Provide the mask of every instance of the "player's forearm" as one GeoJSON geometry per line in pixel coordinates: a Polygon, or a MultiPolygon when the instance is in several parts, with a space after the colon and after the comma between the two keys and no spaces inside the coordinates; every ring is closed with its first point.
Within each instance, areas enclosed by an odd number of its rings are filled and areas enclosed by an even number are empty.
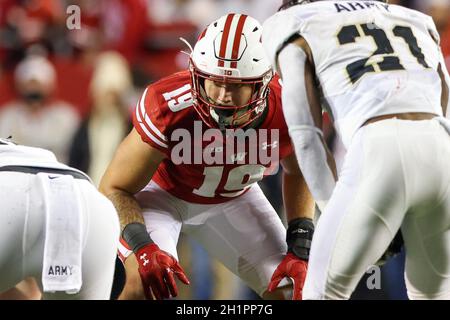
{"type": "Polygon", "coordinates": [[[282,181],[283,198],[284,206],[286,214],[286,218],[288,222],[293,220],[297,218],[306,218],[313,219],[314,215],[315,204],[312,196],[301,174],[292,174],[283,172],[282,181]]]}
{"type": "Polygon", "coordinates": [[[107,195],[108,199],[112,202],[116,209],[118,213],[121,226],[121,230],[123,230],[125,226],[131,223],[136,222],[140,223],[145,224],[145,222],[142,214],[142,210],[134,196],[126,192],[122,191],[115,191],[107,195]]]}
{"type": "Polygon", "coordinates": [[[330,198],[336,182],[336,172],[334,159],[333,159],[318,133],[310,130],[296,130],[294,129],[290,131],[291,140],[295,141],[295,150],[299,163],[300,168],[304,174],[307,183],[315,200],[318,201],[328,201],[330,198]]]}
{"type": "Polygon", "coordinates": [[[308,98],[307,88],[312,86],[311,81],[313,81],[310,73],[307,68],[308,63],[306,53],[300,48],[293,44],[289,44],[279,53],[279,64],[283,78],[283,89],[282,94],[284,115],[289,129],[289,133],[294,145],[295,152],[302,172],[310,190],[316,201],[328,201],[335,186],[336,177],[334,161],[324,143],[322,136],[321,123],[317,122],[321,114],[321,109],[317,101],[308,98]],[[298,76],[305,75],[304,78],[298,76]]]}
{"type": "Polygon", "coordinates": [[[313,214],[314,216],[314,202],[307,186],[300,171],[297,173],[288,171],[283,173],[283,196],[288,225],[286,232],[287,253],[295,255],[296,259],[308,260],[314,231],[313,214]]]}

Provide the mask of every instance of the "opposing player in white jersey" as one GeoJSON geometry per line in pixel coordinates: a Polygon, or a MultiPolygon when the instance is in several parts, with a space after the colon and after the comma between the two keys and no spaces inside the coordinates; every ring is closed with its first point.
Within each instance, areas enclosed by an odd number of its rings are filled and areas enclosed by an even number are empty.
{"type": "Polygon", "coordinates": [[[263,42],[271,61],[282,77],[283,85],[283,109],[302,172],[315,199],[325,207],[314,235],[308,272],[303,293],[304,299],[348,299],[365,271],[380,258],[400,228],[407,248],[405,277],[409,298],[414,299],[450,299],[450,126],[443,116],[448,110],[449,78],[439,46],[439,36],[431,18],[419,12],[380,1],[285,1],[280,11],[264,23],[263,42]],[[323,142],[321,127],[321,105],[328,109],[334,120],[334,124],[348,151],[338,180],[334,168],[334,162],[323,142]]]}
{"type": "Polygon", "coordinates": [[[0,223],[2,230],[0,237],[0,292],[10,289],[25,278],[35,278],[45,299],[110,299],[116,257],[117,241],[120,231],[117,213],[110,201],[98,191],[87,176],[81,172],[58,162],[52,152],[42,149],[16,145],[8,140],[0,139],[0,223]]]}

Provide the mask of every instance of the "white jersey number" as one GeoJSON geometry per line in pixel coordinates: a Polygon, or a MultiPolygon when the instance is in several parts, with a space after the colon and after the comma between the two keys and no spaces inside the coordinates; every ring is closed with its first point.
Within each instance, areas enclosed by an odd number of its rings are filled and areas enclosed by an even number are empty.
{"type": "MultiPolygon", "coordinates": [[[[220,196],[227,197],[236,197],[244,192],[254,183],[261,180],[263,178],[266,168],[262,165],[253,165],[244,165],[233,168],[229,171],[224,188],[228,192],[219,194],[220,196]]],[[[204,172],[205,178],[203,184],[197,189],[193,190],[193,193],[205,197],[214,197],[216,194],[216,190],[221,182],[224,168],[223,166],[216,166],[214,167],[205,167],[204,172]]]]}
{"type": "MultiPolygon", "coordinates": [[[[348,65],[346,69],[353,84],[360,79],[364,74],[371,72],[376,72],[396,70],[405,70],[398,57],[393,55],[395,52],[385,32],[374,24],[365,24],[349,25],[342,27],[337,36],[340,44],[344,45],[356,42],[356,38],[368,36],[373,38],[377,48],[370,57],[358,60],[348,65]],[[384,55],[382,62],[366,63],[375,55],[384,55]]],[[[421,49],[418,44],[417,39],[414,35],[411,27],[401,26],[396,26],[392,31],[395,36],[403,38],[408,46],[411,53],[424,68],[429,68],[421,49]]]]}
{"type": "Polygon", "coordinates": [[[177,112],[189,107],[193,105],[193,100],[191,90],[191,84],[187,84],[182,87],[170,92],[163,93],[163,97],[168,103],[169,109],[173,112],[177,112]]]}

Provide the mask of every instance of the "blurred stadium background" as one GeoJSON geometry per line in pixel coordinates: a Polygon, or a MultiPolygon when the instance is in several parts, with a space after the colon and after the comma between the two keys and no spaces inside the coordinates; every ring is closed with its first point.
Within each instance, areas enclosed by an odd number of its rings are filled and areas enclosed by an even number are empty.
{"type": "MultiPolygon", "coordinates": [[[[0,0],[0,137],[12,136],[17,143],[47,148],[55,152],[59,160],[85,171],[98,183],[118,144],[131,128],[130,114],[140,94],[148,84],[172,73],[186,68],[188,64],[187,56],[181,53],[186,47],[179,36],[194,44],[197,37],[207,24],[222,15],[231,12],[247,13],[262,22],[276,11],[281,1],[277,0],[12,0],[0,0]],[[70,15],[66,10],[72,4],[80,7],[80,29],[68,30],[66,23],[70,15]]],[[[257,299],[256,295],[218,263],[210,260],[201,247],[187,239],[181,238],[179,249],[181,262],[193,283],[188,287],[181,285],[180,299],[257,299]]],[[[368,290],[364,278],[353,298],[358,299],[406,299],[403,277],[403,265],[404,255],[400,255],[386,264],[382,269],[381,289],[368,290]]],[[[417,9],[433,16],[440,32],[442,49],[449,69],[450,65],[450,0],[390,0],[389,2],[417,9]]],[[[262,187],[282,217],[281,191],[279,177],[275,175],[265,180],[262,187]]],[[[325,130],[330,145],[339,158],[345,152],[334,140],[333,130],[328,126],[325,130]]]]}

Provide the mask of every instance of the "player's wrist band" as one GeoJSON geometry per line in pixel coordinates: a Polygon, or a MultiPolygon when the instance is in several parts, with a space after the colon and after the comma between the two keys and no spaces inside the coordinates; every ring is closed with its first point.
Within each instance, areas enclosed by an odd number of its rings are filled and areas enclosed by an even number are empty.
{"type": "Polygon", "coordinates": [[[122,237],[128,245],[135,254],[139,249],[148,244],[153,244],[154,242],[148,233],[144,224],[136,222],[134,222],[126,225],[122,232],[122,237]]]}
{"type": "Polygon", "coordinates": [[[299,258],[307,261],[309,258],[309,254],[314,231],[314,225],[311,219],[307,218],[296,218],[289,222],[287,231],[286,240],[288,247],[288,252],[293,254],[299,258]]]}

